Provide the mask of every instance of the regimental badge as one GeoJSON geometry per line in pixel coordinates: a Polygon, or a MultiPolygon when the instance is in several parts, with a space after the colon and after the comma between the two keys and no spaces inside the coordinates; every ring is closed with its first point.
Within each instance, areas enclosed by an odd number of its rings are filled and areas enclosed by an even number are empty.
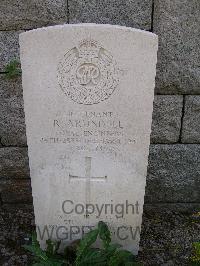
{"type": "Polygon", "coordinates": [[[63,58],[59,63],[58,68],[58,81],[61,88],[65,94],[75,102],[79,104],[90,105],[99,103],[107,99],[112,95],[116,88],[119,83],[119,70],[116,62],[111,54],[105,49],[95,41],[90,39],[87,39],[80,42],[78,46],[73,48],[66,53],[63,58]]]}

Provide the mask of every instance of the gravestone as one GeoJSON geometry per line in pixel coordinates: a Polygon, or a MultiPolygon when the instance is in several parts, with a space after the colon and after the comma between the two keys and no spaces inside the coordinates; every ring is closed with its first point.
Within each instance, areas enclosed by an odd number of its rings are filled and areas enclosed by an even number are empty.
{"type": "Polygon", "coordinates": [[[80,238],[101,220],[107,223],[112,232],[113,241],[136,254],[138,252],[146,179],[154,90],[154,86],[157,46],[157,35],[148,32],[119,26],[88,24],[66,25],[43,28],[29,31],[20,35],[20,51],[21,55],[24,101],[29,159],[35,217],[38,238],[43,248],[46,239],[50,238],[60,240],[66,244],[80,238]]]}

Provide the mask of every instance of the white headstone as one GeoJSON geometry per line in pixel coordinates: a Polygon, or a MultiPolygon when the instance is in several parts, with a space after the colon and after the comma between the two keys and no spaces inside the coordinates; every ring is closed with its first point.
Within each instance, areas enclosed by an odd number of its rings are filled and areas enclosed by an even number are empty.
{"type": "Polygon", "coordinates": [[[113,232],[113,240],[134,253],[138,252],[144,198],[152,113],[157,46],[157,35],[148,32],[119,26],[87,24],[56,26],[38,29],[20,34],[20,42],[25,112],[32,190],[38,237],[42,245],[50,237],[69,243],[76,239],[81,238],[84,233],[97,224],[101,220],[107,223],[113,232]]]}

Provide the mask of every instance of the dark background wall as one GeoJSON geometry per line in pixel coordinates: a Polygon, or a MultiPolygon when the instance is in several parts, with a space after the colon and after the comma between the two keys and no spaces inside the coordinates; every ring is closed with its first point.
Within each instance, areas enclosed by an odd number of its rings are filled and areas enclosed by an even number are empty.
{"type": "Polygon", "coordinates": [[[155,96],[148,172],[141,242],[140,260],[146,265],[189,265],[188,260],[191,254],[192,242],[200,240],[200,234],[199,217],[192,214],[200,210],[200,44],[200,0],[194,0],[36,0],[0,0],[0,265],[30,265],[28,254],[20,247],[27,237],[27,233],[32,231],[34,220],[28,162],[24,117],[21,78],[10,80],[5,79],[5,67],[13,58],[19,58],[19,51],[18,36],[20,32],[31,29],[55,24],[89,22],[116,24],[129,26],[155,32],[159,37],[159,45],[155,96]]]}

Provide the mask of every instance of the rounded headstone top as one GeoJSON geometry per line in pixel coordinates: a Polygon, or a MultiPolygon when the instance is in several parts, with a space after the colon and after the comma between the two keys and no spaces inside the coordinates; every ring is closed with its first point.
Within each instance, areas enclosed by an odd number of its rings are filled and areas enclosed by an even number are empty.
{"type": "Polygon", "coordinates": [[[57,25],[45,27],[34,29],[21,33],[20,36],[24,36],[28,34],[49,30],[57,30],[65,28],[71,29],[69,28],[75,28],[79,27],[84,28],[93,27],[100,28],[104,28],[116,30],[121,30],[131,32],[135,32],[143,34],[148,36],[157,38],[158,36],[154,33],[147,31],[134,28],[130,27],[123,26],[117,25],[105,24],[87,23],[81,23],[77,24],[67,24],[57,25]]]}

